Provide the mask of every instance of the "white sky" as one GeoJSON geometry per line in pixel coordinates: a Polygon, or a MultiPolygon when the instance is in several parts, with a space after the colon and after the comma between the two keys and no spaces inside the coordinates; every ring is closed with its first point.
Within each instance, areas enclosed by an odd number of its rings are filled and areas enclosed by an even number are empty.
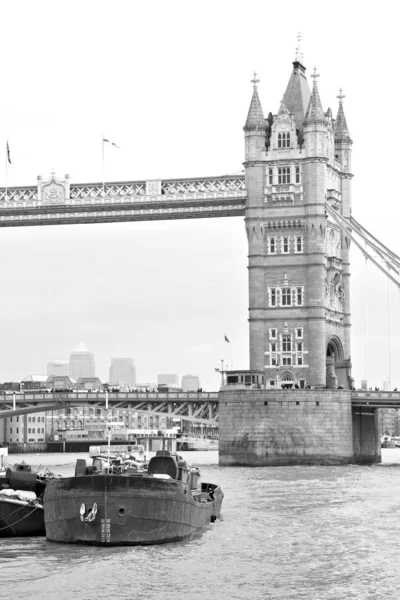
{"type": "MultiPolygon", "coordinates": [[[[8,171],[8,185],[35,185],[38,174],[46,179],[53,167],[59,177],[69,172],[72,183],[102,181],[101,133],[122,147],[106,147],[106,177],[107,181],[218,175],[241,171],[244,158],[243,128],[251,98],[253,70],[260,75],[259,93],[265,115],[277,112],[290,75],[299,31],[303,34],[302,48],[308,76],[317,65],[322,104],[336,115],[338,89],[344,87],[346,116],[353,140],[353,215],[390,248],[400,255],[398,224],[400,210],[395,176],[398,171],[398,20],[395,2],[322,2],[208,1],[63,1],[28,1],[0,4],[2,69],[0,103],[0,148],[8,136],[12,161],[8,171]]],[[[98,375],[106,381],[111,357],[130,356],[135,359],[139,382],[155,381],[157,373],[198,374],[205,389],[218,389],[219,378],[214,369],[222,359],[237,368],[248,368],[248,337],[247,246],[243,218],[205,220],[0,229],[0,380],[18,380],[30,373],[44,373],[48,360],[66,357],[79,342],[85,342],[95,354],[98,375]],[[225,332],[232,343],[223,342],[225,332]]],[[[366,376],[366,346],[370,385],[380,385],[389,374],[388,309],[387,283],[374,267],[368,269],[368,338],[365,325],[365,269],[357,250],[353,249],[352,306],[353,320],[352,343],[353,374],[357,384],[366,376]]],[[[391,385],[400,385],[399,292],[391,289],[391,385]]],[[[0,167],[0,186],[5,183],[5,171],[0,167]]]]}

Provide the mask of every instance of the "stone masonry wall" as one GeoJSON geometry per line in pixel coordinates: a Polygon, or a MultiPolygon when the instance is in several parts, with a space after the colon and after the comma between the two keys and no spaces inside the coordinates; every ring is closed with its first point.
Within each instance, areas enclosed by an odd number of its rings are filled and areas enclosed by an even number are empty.
{"type": "Polygon", "coordinates": [[[219,418],[220,426],[219,459],[220,465],[273,466],[311,464],[344,464],[354,462],[351,398],[349,390],[221,390],[219,396],[219,418]]]}

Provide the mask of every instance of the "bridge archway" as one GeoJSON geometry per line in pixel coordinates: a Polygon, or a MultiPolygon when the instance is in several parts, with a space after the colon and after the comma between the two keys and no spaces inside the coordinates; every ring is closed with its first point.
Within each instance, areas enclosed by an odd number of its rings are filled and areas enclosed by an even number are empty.
{"type": "Polygon", "coordinates": [[[289,389],[295,386],[296,381],[294,376],[293,373],[287,370],[282,373],[280,377],[280,387],[284,389],[289,389]]]}
{"type": "Polygon", "coordinates": [[[344,352],[341,340],[336,336],[331,336],[328,341],[326,355],[326,384],[329,389],[337,389],[341,383],[338,376],[338,369],[341,365],[344,359],[344,352]]]}

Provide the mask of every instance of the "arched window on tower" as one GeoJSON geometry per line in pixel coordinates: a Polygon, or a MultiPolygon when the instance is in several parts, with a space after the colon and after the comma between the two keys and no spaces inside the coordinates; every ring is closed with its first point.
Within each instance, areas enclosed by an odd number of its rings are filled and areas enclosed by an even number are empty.
{"type": "Polygon", "coordinates": [[[297,236],[296,239],[296,252],[301,253],[303,252],[303,240],[302,236],[297,236]]]}
{"type": "Polygon", "coordinates": [[[285,253],[289,253],[290,250],[289,245],[289,238],[287,237],[283,237],[282,240],[282,252],[285,253]]]}
{"type": "Polygon", "coordinates": [[[296,183],[300,183],[300,167],[296,167],[295,181],[296,183]]]}
{"type": "Polygon", "coordinates": [[[285,352],[291,352],[291,339],[290,335],[283,335],[282,340],[282,351],[285,352]]]}
{"type": "Polygon", "coordinates": [[[302,287],[298,287],[296,290],[296,302],[298,306],[304,305],[303,304],[303,289],[302,287]]]}
{"type": "Polygon", "coordinates": [[[289,288],[282,288],[282,306],[291,306],[292,304],[292,300],[291,289],[289,288]]]}
{"type": "Polygon", "coordinates": [[[290,145],[290,134],[288,131],[286,134],[286,147],[288,147],[289,149],[290,145]]]}
{"type": "Polygon", "coordinates": [[[282,146],[282,135],[280,132],[278,135],[278,148],[281,148],[282,146]]]}
{"type": "Polygon", "coordinates": [[[333,230],[331,229],[329,233],[328,246],[328,256],[335,256],[336,252],[335,253],[336,248],[335,239],[335,234],[333,230]]]}
{"type": "Polygon", "coordinates": [[[290,167],[281,167],[283,168],[278,168],[278,184],[289,184],[290,182],[290,167]]]}

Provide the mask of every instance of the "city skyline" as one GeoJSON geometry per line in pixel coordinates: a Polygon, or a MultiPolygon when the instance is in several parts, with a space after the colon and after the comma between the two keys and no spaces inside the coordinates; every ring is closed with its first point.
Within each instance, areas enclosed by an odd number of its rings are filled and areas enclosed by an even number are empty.
{"type": "MultiPolygon", "coordinates": [[[[132,357],[111,357],[107,373],[107,377],[99,377],[102,382],[124,383],[133,387],[137,385],[137,381],[135,361],[132,357]],[[113,366],[117,367],[117,371],[120,370],[133,369],[133,380],[125,381],[121,378],[118,382],[111,379],[110,374],[113,366]]],[[[42,372],[29,372],[22,376],[18,381],[33,375],[45,377],[48,376],[55,376],[70,375],[70,359],[60,358],[57,359],[53,358],[46,363],[46,369],[42,372]]],[[[200,384],[200,378],[196,375],[187,373],[177,374],[161,374],[159,373],[148,380],[159,383],[157,384],[170,383],[179,386],[183,383],[184,378],[195,378],[200,384]]],[[[78,349],[82,352],[85,348],[92,355],[95,363],[95,353],[90,351],[87,345],[83,342],[74,345],[71,355],[78,349]]],[[[6,375],[2,381],[12,381],[6,375]]]]}

